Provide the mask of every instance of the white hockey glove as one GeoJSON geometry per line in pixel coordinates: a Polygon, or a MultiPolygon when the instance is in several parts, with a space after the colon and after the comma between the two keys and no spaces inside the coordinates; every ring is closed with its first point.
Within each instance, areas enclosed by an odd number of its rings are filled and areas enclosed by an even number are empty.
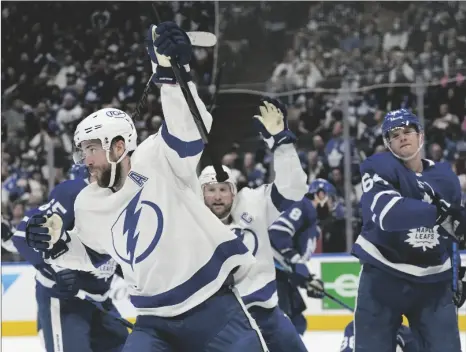
{"type": "Polygon", "coordinates": [[[152,70],[155,74],[152,81],[157,84],[161,84],[165,83],[172,84],[176,84],[176,79],[171,66],[171,60],[174,59],[181,65],[181,74],[186,82],[191,81],[189,62],[192,55],[192,46],[188,35],[176,24],[172,22],[162,22],[159,26],[151,25],[147,32],[146,47],[151,60],[152,70]]]}
{"type": "Polygon", "coordinates": [[[60,216],[55,213],[48,217],[38,214],[31,216],[27,222],[25,234],[27,244],[31,247],[39,251],[42,251],[46,257],[50,256],[53,260],[69,250],[66,243],[69,242],[69,238],[63,230],[63,221],[60,216]]]}
{"type": "Polygon", "coordinates": [[[259,107],[259,114],[254,116],[253,122],[255,127],[271,150],[274,151],[279,146],[283,144],[290,144],[296,142],[296,137],[288,128],[286,116],[286,107],[276,99],[266,97],[261,100],[261,104],[259,107]]]}

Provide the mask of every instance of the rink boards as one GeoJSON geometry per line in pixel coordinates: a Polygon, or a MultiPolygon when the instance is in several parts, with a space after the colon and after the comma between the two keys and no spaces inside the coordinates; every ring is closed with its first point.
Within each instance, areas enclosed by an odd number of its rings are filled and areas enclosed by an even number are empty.
{"type": "MultiPolygon", "coordinates": [[[[2,336],[21,336],[36,335],[36,316],[37,308],[35,298],[35,270],[32,266],[25,264],[2,264],[2,336]]],[[[328,292],[353,308],[357,290],[358,278],[360,266],[356,258],[346,254],[338,255],[328,255],[324,254],[314,256],[309,263],[310,270],[320,276],[324,282],[328,292]]],[[[352,318],[352,313],[327,299],[321,300],[307,298],[305,292],[302,292],[307,304],[306,314],[308,322],[308,330],[317,331],[341,331],[352,318]]],[[[111,296],[122,315],[134,323],[135,314],[134,309],[128,299],[128,290],[122,279],[116,277],[112,284],[112,291],[111,296]]],[[[461,331],[466,331],[466,306],[459,311],[459,326],[461,331]]],[[[461,254],[462,263],[466,265],[466,251],[461,254]]]]}

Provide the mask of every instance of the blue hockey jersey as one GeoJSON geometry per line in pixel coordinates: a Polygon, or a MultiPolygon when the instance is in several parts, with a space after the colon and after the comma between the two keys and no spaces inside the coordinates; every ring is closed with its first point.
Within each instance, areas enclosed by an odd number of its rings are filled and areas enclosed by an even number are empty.
{"type": "MultiPolygon", "coordinates": [[[[402,352],[418,352],[419,350],[418,345],[410,329],[406,326],[402,325],[398,331],[397,337],[398,347],[397,352],[401,349],[402,352]]],[[[354,348],[354,325],[352,320],[345,328],[343,340],[341,345],[340,352],[353,352],[354,348]]]]}
{"type": "Polygon", "coordinates": [[[406,168],[402,162],[388,152],[374,155],[364,161],[360,168],[363,193],[360,204],[362,209],[363,221],[362,231],[353,247],[353,254],[363,263],[369,263],[381,269],[415,282],[436,282],[451,279],[452,273],[449,253],[452,243],[447,231],[451,231],[448,224],[436,225],[437,209],[432,203],[431,195],[435,192],[446,201],[456,206],[461,204],[461,192],[458,178],[447,164],[423,159],[423,173],[416,173],[406,168]]]}
{"type": "MultiPolygon", "coordinates": [[[[74,225],[74,203],[76,198],[79,193],[88,183],[82,179],[73,179],[59,184],[52,190],[47,203],[37,208],[29,210],[26,215],[17,227],[12,240],[19,253],[31,264],[37,269],[36,278],[36,290],[45,290],[51,297],[66,298],[67,294],[58,291],[54,275],[58,271],[63,269],[50,264],[45,263],[41,253],[36,251],[27,245],[25,237],[26,224],[30,216],[37,214],[44,214],[49,216],[53,213],[60,215],[63,221],[64,229],[71,230],[74,225]]],[[[80,298],[88,298],[98,301],[103,301],[107,298],[112,278],[116,268],[116,263],[112,260],[92,272],[88,272],[78,271],[78,282],[79,290],[78,294],[80,298]]]]}
{"type": "MultiPolygon", "coordinates": [[[[269,228],[269,235],[272,246],[275,250],[275,255],[278,255],[277,251],[281,252],[286,249],[292,248],[296,250],[304,260],[308,260],[315,249],[320,232],[317,223],[317,212],[309,198],[303,197],[301,200],[296,202],[285,211],[280,216],[269,228]]],[[[276,259],[280,262],[279,258],[276,259]]]]}

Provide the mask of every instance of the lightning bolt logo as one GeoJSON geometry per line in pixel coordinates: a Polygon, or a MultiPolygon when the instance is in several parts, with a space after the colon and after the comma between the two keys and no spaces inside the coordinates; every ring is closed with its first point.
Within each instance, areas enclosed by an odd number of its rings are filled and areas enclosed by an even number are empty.
{"type": "Polygon", "coordinates": [[[136,235],[136,229],[142,209],[141,206],[136,212],[136,208],[139,202],[140,197],[142,190],[140,190],[127,206],[126,211],[123,228],[123,236],[127,235],[126,246],[126,251],[129,256],[129,261],[133,269],[134,258],[136,247],[139,235],[139,231],[136,235]]]}

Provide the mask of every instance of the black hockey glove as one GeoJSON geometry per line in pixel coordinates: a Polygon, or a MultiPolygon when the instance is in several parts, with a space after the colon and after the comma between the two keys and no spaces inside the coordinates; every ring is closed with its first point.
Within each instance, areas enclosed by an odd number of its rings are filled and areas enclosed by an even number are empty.
{"type": "Polygon", "coordinates": [[[289,248],[281,251],[286,266],[285,270],[290,273],[290,281],[293,285],[301,287],[306,289],[307,295],[312,298],[316,298],[320,299],[323,298],[323,282],[314,275],[310,273],[306,263],[303,262],[301,257],[297,251],[291,248],[289,248]]]}
{"type": "Polygon", "coordinates": [[[55,273],[55,278],[57,286],[56,287],[58,291],[62,294],[66,296],[72,297],[76,295],[79,290],[79,282],[78,271],[69,269],[65,269],[55,273]]]}
{"type": "Polygon", "coordinates": [[[461,280],[465,278],[464,277],[466,271],[466,267],[461,267],[459,270],[459,279],[456,292],[454,292],[453,299],[453,301],[456,307],[461,308],[465,302],[466,300],[466,282],[461,280]]]}
{"type": "Polygon", "coordinates": [[[324,296],[324,286],[323,281],[315,277],[315,275],[311,274],[310,280],[307,282],[305,287],[307,292],[307,296],[311,298],[322,299],[324,296]]]}

